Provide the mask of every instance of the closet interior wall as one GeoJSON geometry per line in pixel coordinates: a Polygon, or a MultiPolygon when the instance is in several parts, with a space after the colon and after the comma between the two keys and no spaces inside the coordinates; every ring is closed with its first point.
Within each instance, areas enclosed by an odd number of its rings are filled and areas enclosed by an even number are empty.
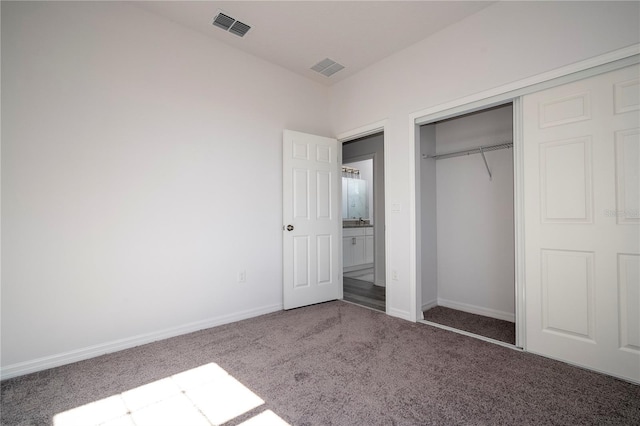
{"type": "MultiPolygon", "coordinates": [[[[514,244],[513,149],[507,148],[484,153],[487,165],[479,153],[435,160],[430,158],[423,158],[420,165],[421,233],[421,278],[423,311],[437,305],[515,322],[514,244]],[[492,177],[486,172],[489,166],[492,177]]],[[[513,141],[513,110],[510,104],[422,126],[420,132],[422,156],[438,155],[513,141]]]]}

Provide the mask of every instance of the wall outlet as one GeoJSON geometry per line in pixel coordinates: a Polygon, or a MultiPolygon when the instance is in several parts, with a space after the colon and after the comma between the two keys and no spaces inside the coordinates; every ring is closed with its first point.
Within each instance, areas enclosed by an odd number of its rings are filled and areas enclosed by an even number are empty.
{"type": "Polygon", "coordinates": [[[398,281],[398,274],[397,270],[393,269],[391,274],[392,276],[392,280],[397,281],[398,281]]]}
{"type": "Polygon", "coordinates": [[[240,283],[245,283],[246,281],[246,270],[241,270],[243,271],[238,272],[237,278],[237,282],[240,283]]]}

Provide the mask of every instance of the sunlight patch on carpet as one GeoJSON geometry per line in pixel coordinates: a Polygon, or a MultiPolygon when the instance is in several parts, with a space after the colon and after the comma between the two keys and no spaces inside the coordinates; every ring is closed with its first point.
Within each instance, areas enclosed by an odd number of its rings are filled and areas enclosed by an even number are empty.
{"type": "Polygon", "coordinates": [[[271,410],[267,410],[243,422],[239,426],[291,426],[271,410]]]}
{"type": "MultiPolygon", "coordinates": [[[[263,400],[215,363],[210,363],[190,370],[63,412],[54,415],[54,426],[86,426],[91,425],[114,426],[153,426],[172,425],[206,426],[223,424],[264,404],[263,400]]],[[[246,426],[267,425],[289,425],[269,409],[241,423],[246,426]]]]}

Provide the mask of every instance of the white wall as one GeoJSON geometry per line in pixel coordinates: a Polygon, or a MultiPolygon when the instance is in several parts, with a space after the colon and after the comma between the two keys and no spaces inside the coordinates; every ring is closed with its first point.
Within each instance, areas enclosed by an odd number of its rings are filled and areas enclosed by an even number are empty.
{"type": "Polygon", "coordinates": [[[44,357],[40,366],[99,353],[138,338],[143,340],[280,309],[282,305],[281,219],[282,215],[281,146],[283,128],[330,136],[326,88],[128,4],[117,2],[2,2],[2,331],[2,364],[4,372],[44,357]],[[236,283],[239,270],[246,270],[247,283],[236,283]]]}
{"type": "Polygon", "coordinates": [[[422,158],[423,154],[427,156],[436,155],[436,124],[429,124],[420,127],[419,135],[420,137],[419,152],[417,156],[420,160],[420,178],[417,182],[418,218],[418,223],[421,253],[419,253],[420,271],[421,275],[417,277],[421,303],[421,310],[424,311],[437,306],[438,290],[437,270],[438,266],[437,237],[437,160],[428,158],[422,158]]]}
{"type": "Polygon", "coordinates": [[[281,132],[284,127],[327,136],[343,133],[384,119],[389,216],[386,220],[391,267],[399,276],[387,293],[390,314],[411,318],[409,192],[414,177],[409,174],[409,113],[640,42],[638,2],[500,2],[378,63],[327,90],[290,73],[130,5],[117,2],[19,3],[2,2],[2,329],[2,368],[42,357],[69,354],[96,344],[94,354],[102,352],[104,343],[188,329],[277,309],[281,306],[281,132]],[[247,269],[247,285],[235,284],[239,269],[247,269]]]}
{"type": "Polygon", "coordinates": [[[413,142],[409,136],[411,125],[408,118],[410,113],[522,79],[637,43],[640,39],[640,4],[636,2],[499,2],[331,87],[330,94],[332,124],[335,133],[340,134],[386,119],[385,148],[387,152],[387,206],[399,206],[399,212],[388,211],[387,222],[388,266],[397,272],[398,280],[387,284],[389,313],[410,319],[413,311],[410,278],[411,225],[409,211],[411,180],[409,160],[413,142]]]}
{"type": "MultiPolygon", "coordinates": [[[[482,156],[478,154],[436,160],[437,256],[437,297],[439,305],[512,321],[515,314],[515,279],[513,169],[513,149],[505,149],[484,153],[493,177],[490,181],[482,156]]],[[[513,110],[510,105],[435,124],[436,152],[440,154],[512,141],[513,129],[512,120],[513,110]]]]}

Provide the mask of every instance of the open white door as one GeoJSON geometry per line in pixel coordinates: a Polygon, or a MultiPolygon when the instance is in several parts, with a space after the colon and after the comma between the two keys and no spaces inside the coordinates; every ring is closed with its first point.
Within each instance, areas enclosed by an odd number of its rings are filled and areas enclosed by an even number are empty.
{"type": "Polygon", "coordinates": [[[341,298],[340,269],[341,219],[339,198],[340,168],[340,154],[337,140],[288,130],[284,130],[283,145],[283,256],[284,310],[341,298]]]}
{"type": "Polygon", "coordinates": [[[640,105],[639,67],[633,66],[525,96],[523,101],[524,149],[526,292],[526,342],[527,350],[638,382],[640,378],[640,105]]]}

